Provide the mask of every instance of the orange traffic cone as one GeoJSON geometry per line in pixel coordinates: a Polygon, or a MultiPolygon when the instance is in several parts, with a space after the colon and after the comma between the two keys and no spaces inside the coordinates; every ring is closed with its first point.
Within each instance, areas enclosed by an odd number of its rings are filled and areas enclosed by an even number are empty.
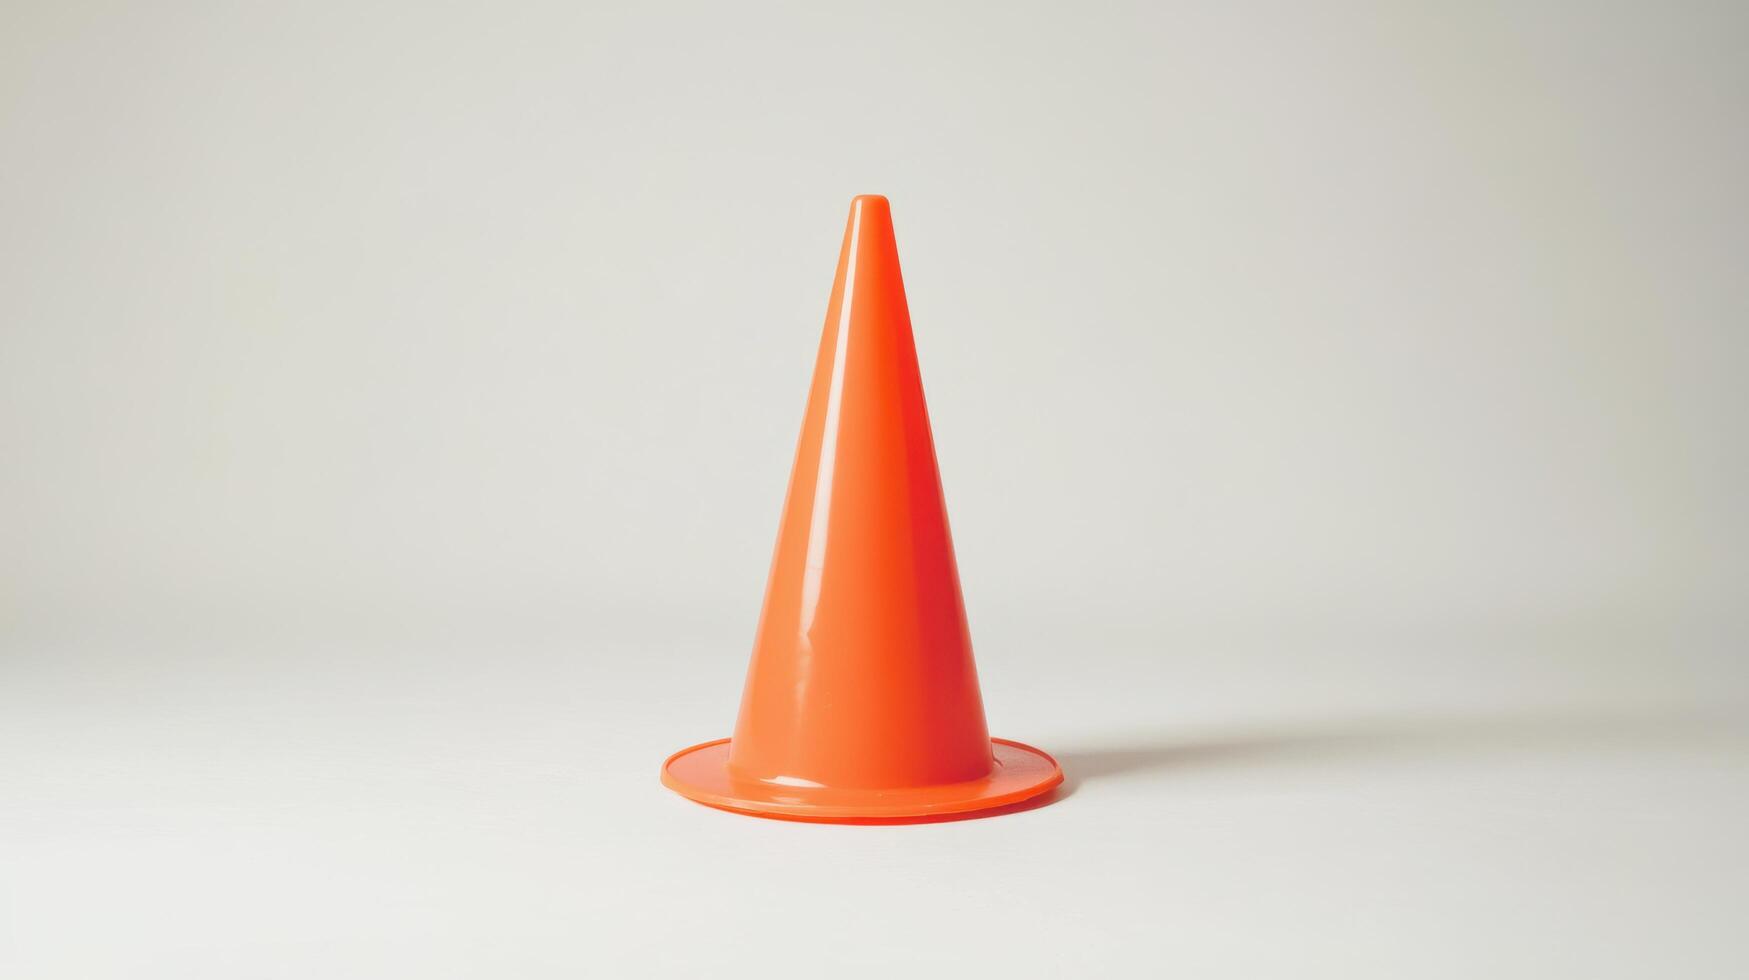
{"type": "Polygon", "coordinates": [[[1063,780],[1051,756],[1018,743],[988,737],[887,201],[869,194],[853,199],[735,735],[682,750],[663,763],[663,784],[689,798],[716,807],[766,816],[825,821],[925,819],[1010,805],[1049,791],[1063,780]]]}

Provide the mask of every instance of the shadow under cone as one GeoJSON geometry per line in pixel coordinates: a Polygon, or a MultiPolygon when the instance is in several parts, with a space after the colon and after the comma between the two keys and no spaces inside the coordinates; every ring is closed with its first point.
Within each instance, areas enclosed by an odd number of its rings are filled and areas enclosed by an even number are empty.
{"type": "Polygon", "coordinates": [[[988,736],[887,200],[863,195],[852,202],[735,736],[680,752],[664,765],[663,782],[687,796],[720,807],[774,816],[834,820],[936,815],[1003,806],[1048,790],[1062,780],[1055,762],[1037,750],[988,736]]]}

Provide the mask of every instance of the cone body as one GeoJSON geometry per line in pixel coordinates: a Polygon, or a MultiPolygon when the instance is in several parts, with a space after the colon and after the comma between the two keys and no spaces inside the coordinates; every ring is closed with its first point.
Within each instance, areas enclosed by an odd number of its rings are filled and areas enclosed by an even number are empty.
{"type": "Polygon", "coordinates": [[[718,808],[782,819],[857,822],[911,821],[994,813],[1044,795],[1063,780],[1060,768],[1046,752],[987,733],[887,200],[865,195],[852,203],[735,734],[677,751],[662,764],[662,783],[686,797],[718,808]]]}
{"type": "Polygon", "coordinates": [[[885,198],[866,196],[852,202],[748,677],[730,753],[730,767],[742,776],[799,785],[876,788],[960,782],[989,774],[992,759],[888,205],[885,198]]]}

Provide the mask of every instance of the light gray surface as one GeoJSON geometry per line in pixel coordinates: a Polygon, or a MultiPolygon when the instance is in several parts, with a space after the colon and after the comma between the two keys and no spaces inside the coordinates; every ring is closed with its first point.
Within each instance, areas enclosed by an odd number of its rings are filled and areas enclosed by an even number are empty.
{"type": "Polygon", "coordinates": [[[0,975],[26,977],[805,975],[814,970],[1141,976],[1740,977],[1749,966],[1739,923],[1749,890],[1748,622],[1749,137],[1749,20],[1736,4],[1261,5],[846,8],[18,3],[0,6],[0,975]],[[655,783],[663,755],[729,731],[849,196],[891,196],[992,730],[1059,753],[1070,790],[1053,805],[993,820],[892,828],[817,827],[737,818],[684,803],[655,783]]]}

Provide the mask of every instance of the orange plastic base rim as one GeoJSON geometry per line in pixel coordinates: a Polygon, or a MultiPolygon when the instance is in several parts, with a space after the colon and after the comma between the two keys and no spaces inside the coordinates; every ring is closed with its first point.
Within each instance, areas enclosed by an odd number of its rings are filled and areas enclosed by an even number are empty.
{"type": "Polygon", "coordinates": [[[661,774],[663,784],[683,796],[711,807],[749,815],[815,822],[869,822],[919,820],[1004,808],[1038,797],[1060,785],[1063,778],[1059,764],[1049,754],[1028,745],[1004,739],[991,739],[995,765],[991,775],[966,782],[899,789],[851,789],[783,786],[734,776],[728,769],[729,738],[702,743],[677,752],[664,762],[661,774]]]}

